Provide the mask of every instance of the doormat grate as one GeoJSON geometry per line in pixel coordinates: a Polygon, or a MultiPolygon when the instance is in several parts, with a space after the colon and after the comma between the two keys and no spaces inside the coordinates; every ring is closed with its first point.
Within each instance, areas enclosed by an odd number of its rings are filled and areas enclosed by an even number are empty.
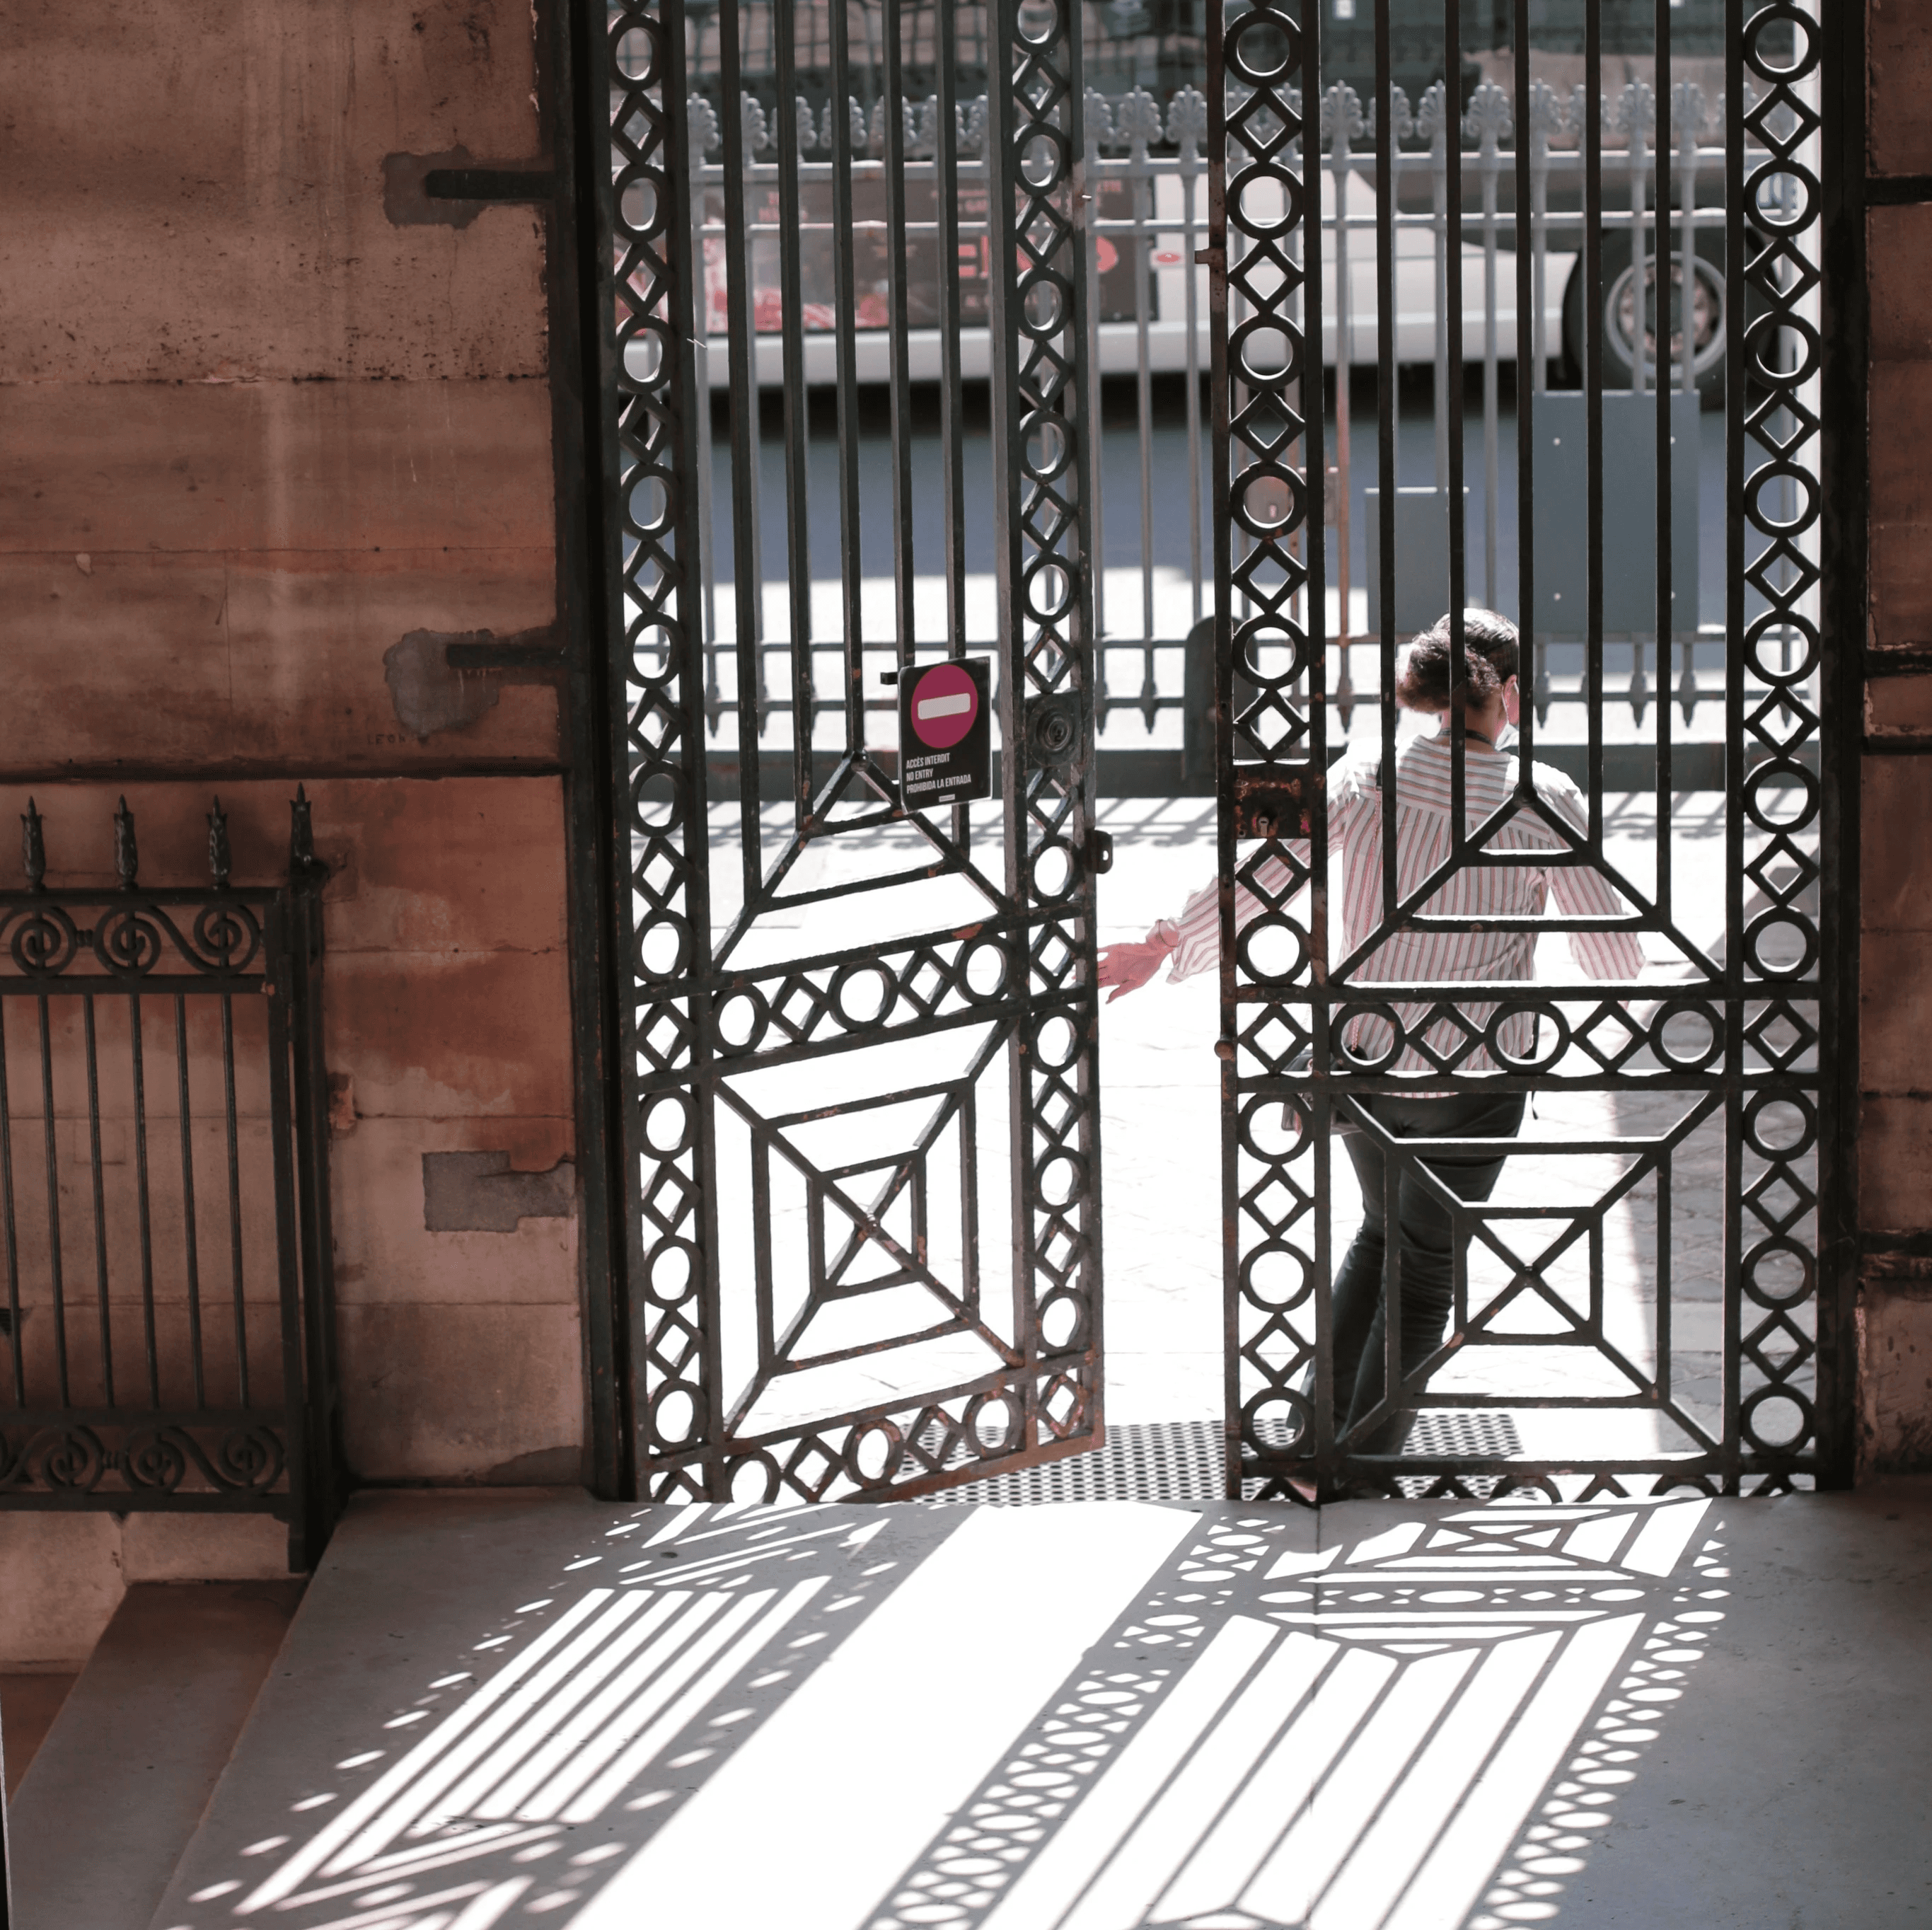
{"type": "MultiPolygon", "coordinates": [[[[1517,1458],[1523,1451],[1513,1418],[1506,1412],[1435,1409],[1419,1412],[1404,1445],[1405,1453],[1432,1458],[1486,1460],[1517,1458]]],[[[1508,1485],[1503,1476],[1466,1475],[1460,1478],[1462,1487],[1479,1499],[1492,1499],[1508,1485]]],[[[1396,1486],[1405,1499],[1424,1499],[1442,1476],[1432,1474],[1397,1476],[1396,1486]]]]}
{"type": "MultiPolygon", "coordinates": [[[[1198,1421],[1108,1426],[1104,1448],[1054,1462],[962,1484],[928,1497],[930,1505],[1022,1505],[1052,1502],[1116,1500],[1208,1501],[1225,1499],[1222,1468],[1222,1430],[1216,1422],[1198,1421]]],[[[1522,1450],[1513,1419],[1508,1413],[1460,1410],[1432,1410],[1419,1414],[1406,1444],[1406,1452],[1435,1458],[1504,1459],[1517,1457],[1522,1450]]],[[[1434,1478],[1402,1477],[1403,1487],[1420,1494],[1434,1478]]]]}
{"type": "Polygon", "coordinates": [[[1522,1454],[1521,1443],[1512,1417],[1508,1413],[1460,1409],[1432,1409],[1419,1413],[1405,1444],[1404,1452],[1420,1456],[1486,1460],[1516,1458],[1522,1454]]]}
{"type": "Polygon", "coordinates": [[[946,1490],[928,1498],[933,1505],[1020,1505],[1049,1502],[1123,1500],[1210,1501],[1223,1498],[1221,1427],[1218,1423],[1202,1421],[1108,1426],[1103,1448],[946,1490]]]}

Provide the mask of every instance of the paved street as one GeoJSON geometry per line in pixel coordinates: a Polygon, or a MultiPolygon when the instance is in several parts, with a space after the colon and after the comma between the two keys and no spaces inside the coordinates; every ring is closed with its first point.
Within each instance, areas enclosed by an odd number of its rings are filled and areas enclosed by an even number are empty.
{"type": "MultiPolygon", "coordinates": [[[[1144,446],[1132,385],[1109,385],[1102,413],[1100,616],[1108,694],[1117,704],[1102,729],[1108,749],[1178,746],[1182,725],[1177,708],[1160,713],[1150,734],[1138,708],[1146,669],[1138,644],[1150,638],[1168,644],[1154,654],[1154,686],[1162,697],[1178,701],[1183,689],[1180,641],[1213,600],[1207,488],[1213,472],[1207,415],[1191,453],[1184,388],[1177,378],[1158,380],[1144,446]]],[[[800,528],[788,523],[782,420],[773,397],[764,398],[757,451],[758,549],[763,561],[760,608],[768,692],[781,699],[790,687],[786,643],[794,627],[788,561],[794,535],[802,536],[820,697],[835,699],[842,686],[838,654],[826,644],[846,634],[844,568],[856,568],[860,632],[885,668],[898,630],[894,565],[894,458],[890,416],[882,394],[861,391],[853,487],[857,508],[856,540],[844,541],[836,419],[826,397],[814,397],[804,455],[808,486],[800,528]]],[[[927,645],[946,636],[944,467],[936,401],[929,390],[915,389],[907,440],[906,502],[915,635],[927,645]]],[[[1517,614],[1516,413],[1507,395],[1498,414],[1496,578],[1490,577],[1485,450],[1479,392],[1471,392],[1466,446],[1467,599],[1517,614]]],[[[968,390],[961,446],[965,634],[989,651],[998,632],[992,452],[982,394],[968,390]]],[[[1337,535],[1329,536],[1328,635],[1370,633],[1367,490],[1378,476],[1373,387],[1358,380],[1351,437],[1349,593],[1343,611],[1337,535]]],[[[738,632],[730,423],[720,413],[713,422],[712,527],[706,552],[719,689],[736,690],[735,641],[738,632]]],[[[1660,666],[1654,645],[1608,641],[1604,663],[1606,738],[1628,742],[1654,732],[1658,696],[1682,695],[1684,645],[1660,666]]],[[[1698,620],[1711,625],[1724,617],[1723,416],[1708,411],[1700,418],[1698,620]]],[[[1400,485],[1425,488],[1436,479],[1436,422],[1425,370],[1405,374],[1396,452],[1400,485]]],[[[1551,741],[1580,741],[1586,734],[1582,709],[1573,700],[1582,665],[1580,646],[1550,644],[1548,666],[1558,697],[1546,725],[1551,741]]],[[[1709,740],[1722,734],[1721,705],[1708,702],[1674,725],[1678,736],[1709,740]]],[[[1722,647],[1708,641],[1696,647],[1696,673],[1705,692],[1721,689],[1722,647]]],[[[1357,644],[1347,666],[1357,692],[1372,692],[1378,677],[1375,647],[1357,644]]],[[[766,749],[789,743],[789,719],[774,715],[766,725],[766,749]]],[[[1606,568],[1619,569],[1618,506],[1611,504],[1606,568]]],[[[1370,707],[1355,711],[1356,734],[1377,728],[1370,707]]],[[[819,720],[822,745],[836,737],[836,715],[819,720]]],[[[1331,686],[1342,675],[1340,653],[1330,658],[1331,686]]]]}
{"type": "MultiPolygon", "coordinates": [[[[1108,571],[1138,571],[1142,563],[1190,578],[1197,554],[1210,571],[1211,419],[1204,389],[1196,461],[1191,464],[1184,377],[1162,377],[1154,381],[1144,458],[1132,382],[1109,381],[1103,392],[1101,472],[1103,561],[1108,571]],[[1148,545],[1142,546],[1142,482],[1148,496],[1148,545]],[[1190,539],[1190,496],[1196,488],[1193,537],[1190,539]]],[[[893,458],[888,399],[884,390],[860,392],[856,485],[860,536],[855,551],[861,575],[889,581],[893,568],[893,458]]],[[[806,550],[814,581],[835,585],[850,552],[842,541],[836,419],[829,392],[813,393],[806,448],[806,550]]],[[[914,389],[908,436],[909,515],[915,573],[940,578],[944,567],[944,463],[935,389],[914,389]]],[[[991,572],[994,539],[992,453],[983,390],[968,388],[962,401],[962,465],[964,559],[968,571],[991,572]]],[[[1723,613],[1723,413],[1706,410],[1700,419],[1700,621],[1717,621],[1723,613]]],[[[783,422],[775,395],[766,395],[758,433],[759,548],[768,583],[785,580],[788,555],[783,422]]],[[[1378,428],[1372,380],[1357,377],[1351,429],[1352,582],[1365,584],[1368,548],[1361,492],[1377,482],[1378,428]]],[[[1436,482],[1436,425],[1427,370],[1409,370],[1402,377],[1397,441],[1399,486],[1418,488],[1436,482]]],[[[1497,608],[1516,615],[1516,410],[1506,390],[1498,416],[1497,608]]],[[[1479,381],[1473,380],[1465,406],[1470,600],[1487,599],[1484,436],[1479,381]]],[[[729,422],[721,408],[713,413],[712,575],[727,625],[734,554],[729,422]]],[[[1108,635],[1142,635],[1138,586],[1109,581],[1104,630],[1108,635]]],[[[1336,443],[1332,401],[1327,431],[1332,463],[1336,443]]]]}

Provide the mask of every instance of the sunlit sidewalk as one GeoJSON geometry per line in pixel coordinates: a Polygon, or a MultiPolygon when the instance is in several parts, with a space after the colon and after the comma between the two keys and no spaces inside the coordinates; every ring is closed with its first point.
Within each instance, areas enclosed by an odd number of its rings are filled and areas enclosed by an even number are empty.
{"type": "Polygon", "coordinates": [[[1199,1930],[1503,1930],[1513,1924],[1904,1926],[1932,1906],[1925,1799],[1932,1670],[1922,1640],[1932,1493],[1922,1483],[1850,1496],[1556,1506],[1368,1503],[1330,1509],[1124,1503],[1036,1508],[612,1508],[574,1496],[362,1496],[351,1506],[156,1925],[181,1930],[262,1922],[317,1930],[482,1930],[523,1923],[668,1930],[1121,1930],[1162,1925],[1199,1930]]]}

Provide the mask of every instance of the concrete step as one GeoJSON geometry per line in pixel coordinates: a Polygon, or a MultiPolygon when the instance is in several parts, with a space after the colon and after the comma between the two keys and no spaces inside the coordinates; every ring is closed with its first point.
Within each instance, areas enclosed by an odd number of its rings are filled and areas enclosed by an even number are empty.
{"type": "Polygon", "coordinates": [[[17,1790],[35,1754],[45,1739],[77,1676],[74,1673],[0,1673],[0,1757],[4,1757],[6,1797],[10,1800],[17,1790]]]}
{"type": "Polygon", "coordinates": [[[134,1584],[56,1715],[9,1807],[16,1930],[144,1930],[211,1796],[302,1598],[300,1582],[134,1584]]]}

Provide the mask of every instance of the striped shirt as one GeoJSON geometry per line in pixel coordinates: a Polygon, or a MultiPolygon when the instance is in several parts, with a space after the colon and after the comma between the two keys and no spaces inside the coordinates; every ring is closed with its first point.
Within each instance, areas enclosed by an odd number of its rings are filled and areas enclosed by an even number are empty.
{"type": "MultiPolygon", "coordinates": [[[[1344,952],[1352,955],[1381,929],[1384,911],[1383,809],[1395,809],[1397,900],[1409,899],[1450,857],[1451,752],[1447,733],[1413,739],[1396,755],[1396,782],[1385,803],[1378,759],[1347,761],[1330,773],[1328,821],[1330,851],[1340,853],[1345,872],[1342,924],[1344,952]]],[[[1457,868],[1419,908],[1423,917],[1475,919],[1543,915],[1550,898],[1568,916],[1606,918],[1629,915],[1623,897],[1592,868],[1537,865],[1529,854],[1565,851],[1569,845],[1534,808],[1523,807],[1484,842],[1487,854],[1524,853],[1520,865],[1457,868]]],[[[1421,931],[1396,928],[1362,960],[1349,984],[1532,980],[1537,935],[1534,931],[1421,931]]],[[[1169,977],[1183,980],[1215,966],[1219,959],[1219,881],[1194,893],[1179,921],[1169,977]]],[[[1478,740],[1467,743],[1465,768],[1466,836],[1502,807],[1517,782],[1517,759],[1486,750],[1478,740]]],[[[1592,978],[1636,980],[1644,962],[1636,932],[1587,929],[1568,934],[1574,956],[1592,978]]],[[[1532,768],[1539,803],[1582,833],[1588,823],[1581,791],[1564,774],[1539,762],[1532,768]]],[[[1459,1073],[1501,1069],[1480,1044],[1457,1060],[1468,1043],[1462,1026],[1442,1018],[1422,1036],[1459,1073]]],[[[1343,1042],[1354,1056],[1378,1062],[1394,1041],[1387,1019],[1366,1015],[1352,1022],[1343,1042]]],[[[1502,1052],[1520,1062],[1535,1051],[1535,1015],[1520,1011],[1505,1017],[1497,1035],[1502,1052]]],[[[1384,1070],[1396,1073],[1439,1070],[1412,1040],[1384,1070]]],[[[1243,884],[1235,888],[1235,926],[1243,929],[1265,908],[1243,884]]],[[[1498,1009],[1495,1003],[1471,1002],[1455,1009],[1480,1034],[1498,1009]]],[[[1267,860],[1259,878],[1272,891],[1284,888],[1290,875],[1280,859],[1267,860]]],[[[1428,1004],[1402,1003],[1393,1008],[1406,1034],[1428,1013],[1428,1004]]]]}

